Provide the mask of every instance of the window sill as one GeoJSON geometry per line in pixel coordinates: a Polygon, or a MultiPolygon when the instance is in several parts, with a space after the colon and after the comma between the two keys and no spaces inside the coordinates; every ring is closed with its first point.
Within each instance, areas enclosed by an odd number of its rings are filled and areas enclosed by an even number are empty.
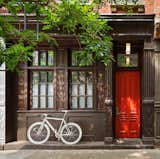
{"type": "Polygon", "coordinates": [[[145,11],[144,5],[112,5],[110,6],[111,8],[111,12],[114,13],[144,13],[145,11]]]}

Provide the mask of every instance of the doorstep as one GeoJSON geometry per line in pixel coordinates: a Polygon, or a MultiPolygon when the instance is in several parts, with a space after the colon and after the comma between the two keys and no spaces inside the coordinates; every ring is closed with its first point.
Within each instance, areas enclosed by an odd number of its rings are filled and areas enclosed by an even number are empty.
{"type": "Polygon", "coordinates": [[[11,142],[4,145],[2,149],[3,150],[17,150],[26,149],[30,150],[33,149],[54,150],[71,149],[153,149],[154,145],[135,144],[122,144],[118,143],[106,144],[102,141],[96,142],[91,141],[83,142],[84,141],[77,143],[79,144],[71,145],[67,145],[60,142],[55,141],[51,141],[44,143],[46,144],[39,145],[31,144],[30,142],[26,141],[14,141],[16,142],[11,142]]]}

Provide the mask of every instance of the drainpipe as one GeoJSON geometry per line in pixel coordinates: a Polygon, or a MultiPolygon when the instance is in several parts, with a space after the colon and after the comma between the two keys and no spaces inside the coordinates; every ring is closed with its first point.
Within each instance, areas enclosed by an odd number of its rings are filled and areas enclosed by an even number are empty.
{"type": "Polygon", "coordinates": [[[23,3],[24,7],[24,31],[26,31],[27,27],[27,22],[26,9],[25,3],[23,3]]]}

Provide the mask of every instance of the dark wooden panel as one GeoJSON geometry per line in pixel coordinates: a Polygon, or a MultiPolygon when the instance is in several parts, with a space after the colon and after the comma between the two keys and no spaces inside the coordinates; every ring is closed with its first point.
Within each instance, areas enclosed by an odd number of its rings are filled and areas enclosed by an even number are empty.
{"type": "Polygon", "coordinates": [[[144,103],[143,102],[141,111],[142,117],[142,122],[141,120],[142,124],[141,122],[142,128],[142,137],[153,137],[154,135],[154,123],[153,125],[154,121],[154,104],[153,102],[151,103],[144,103]]]}
{"type": "Polygon", "coordinates": [[[160,138],[160,54],[158,51],[155,55],[155,105],[154,103],[155,110],[154,108],[155,119],[154,123],[155,129],[154,128],[155,132],[155,136],[156,138],[160,138]]]}
{"type": "Polygon", "coordinates": [[[109,97],[112,101],[112,94],[113,96],[112,91],[112,63],[110,63],[106,68],[106,88],[107,94],[106,92],[108,99],[109,97]]]}
{"type": "MultiPolygon", "coordinates": [[[[107,127],[107,123],[109,122],[105,111],[70,111],[67,117],[67,121],[70,121],[78,123],[81,127],[83,131],[83,136],[82,140],[91,141],[104,141],[104,137],[110,135],[110,131],[107,127]]],[[[26,140],[26,132],[29,125],[36,121],[40,121],[40,115],[45,112],[35,111],[26,111],[20,112],[19,110],[18,115],[18,125],[17,136],[18,134],[17,140],[26,140]]],[[[53,111],[49,111],[44,113],[48,113],[57,117],[62,117],[63,115],[62,113],[53,111]]],[[[50,139],[50,140],[54,140],[55,139],[53,135],[53,133],[50,139]]]]}
{"type": "Polygon", "coordinates": [[[154,53],[151,47],[149,42],[147,40],[144,45],[145,47],[144,53],[143,56],[143,61],[142,78],[142,82],[141,80],[142,88],[142,106],[141,111],[142,121],[141,125],[142,131],[142,137],[153,137],[154,135],[154,98],[155,92],[154,88],[155,84],[155,60],[154,53]]]}
{"type": "Polygon", "coordinates": [[[158,102],[159,104],[160,100],[160,54],[158,53],[156,54],[155,55],[155,102],[158,102]]]}
{"type": "Polygon", "coordinates": [[[145,99],[154,97],[154,88],[155,72],[155,59],[154,54],[152,50],[145,50],[144,53],[143,58],[143,62],[142,77],[142,98],[145,99]]]}
{"type": "Polygon", "coordinates": [[[55,77],[56,75],[56,82],[55,89],[54,91],[56,95],[55,94],[56,108],[59,109],[67,109],[68,107],[68,83],[67,74],[68,74],[66,70],[56,70],[55,77]]]}
{"type": "MultiPolygon", "coordinates": [[[[18,110],[23,110],[21,109],[26,110],[28,109],[28,71],[23,69],[24,70],[21,70],[20,74],[19,74],[17,82],[18,84],[17,88],[18,94],[18,102],[17,104],[18,110]]],[[[27,65],[26,64],[23,65],[19,66],[23,68],[27,65]]]]}
{"type": "Polygon", "coordinates": [[[159,108],[155,110],[155,137],[160,139],[160,108],[159,108]]]}
{"type": "Polygon", "coordinates": [[[16,135],[17,123],[16,116],[17,96],[17,77],[15,73],[7,72],[6,75],[6,100],[7,98],[6,103],[6,141],[8,142],[15,141],[16,139],[16,135]]]}
{"type": "Polygon", "coordinates": [[[102,71],[103,70],[98,70],[97,72],[96,79],[97,79],[96,83],[97,93],[96,91],[97,104],[96,108],[101,109],[105,109],[106,107],[106,102],[109,105],[113,104],[112,103],[112,66],[110,63],[107,68],[102,71]]]}

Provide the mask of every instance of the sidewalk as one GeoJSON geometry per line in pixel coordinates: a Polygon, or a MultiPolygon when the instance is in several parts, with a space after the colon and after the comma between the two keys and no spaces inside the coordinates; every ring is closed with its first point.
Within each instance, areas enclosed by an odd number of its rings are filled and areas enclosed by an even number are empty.
{"type": "Polygon", "coordinates": [[[160,150],[158,149],[145,149],[137,150],[134,149],[130,150],[12,150],[0,151],[0,159],[159,159],[160,157],[160,150]]]}
{"type": "Polygon", "coordinates": [[[63,142],[51,141],[44,143],[46,144],[39,145],[31,144],[30,142],[26,141],[14,141],[16,142],[11,142],[4,145],[0,150],[41,150],[39,149],[46,150],[66,150],[70,149],[74,150],[85,149],[94,149],[92,150],[98,149],[96,150],[101,149],[107,150],[112,149],[152,149],[155,147],[152,145],[145,145],[138,141],[139,142],[127,143],[122,143],[104,144],[103,140],[102,142],[94,142],[88,141],[90,142],[79,142],[78,144],[72,145],[68,145],[61,143],[63,142]]]}

